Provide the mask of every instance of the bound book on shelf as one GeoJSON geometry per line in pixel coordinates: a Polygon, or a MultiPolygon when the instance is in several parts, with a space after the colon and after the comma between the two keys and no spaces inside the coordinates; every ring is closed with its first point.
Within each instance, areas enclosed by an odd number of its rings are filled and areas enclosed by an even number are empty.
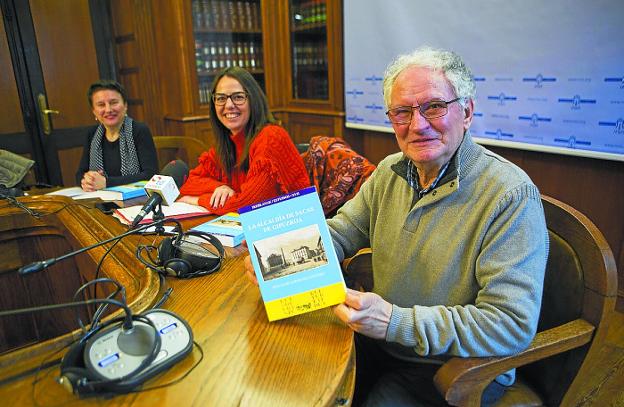
{"type": "Polygon", "coordinates": [[[314,186],[253,205],[240,208],[239,213],[251,259],[269,320],[273,321],[312,311],[344,302],[346,289],[342,274],[318,195],[314,186]]]}
{"type": "Polygon", "coordinates": [[[191,230],[199,231],[211,234],[217,238],[224,246],[233,247],[237,246],[243,242],[244,234],[239,215],[237,213],[231,212],[194,227],[191,230]]]}

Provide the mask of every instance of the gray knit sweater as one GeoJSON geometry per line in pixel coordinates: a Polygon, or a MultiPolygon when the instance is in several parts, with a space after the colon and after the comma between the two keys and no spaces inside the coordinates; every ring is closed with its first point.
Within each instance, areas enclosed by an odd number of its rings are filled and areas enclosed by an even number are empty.
{"type": "MultiPolygon", "coordinates": [[[[454,159],[455,176],[444,178],[441,184],[420,199],[415,198],[416,191],[410,187],[400,169],[405,158],[400,152],[384,159],[354,199],[345,204],[334,218],[328,221],[339,259],[350,257],[361,248],[371,246],[375,292],[394,305],[383,347],[391,354],[403,359],[438,361],[454,356],[485,356],[513,354],[527,347],[535,334],[540,310],[544,274],[548,252],[548,236],[539,191],[526,174],[514,164],[476,144],[467,133],[454,159]]],[[[503,384],[511,384],[514,379],[512,371],[496,380],[503,384]]]]}

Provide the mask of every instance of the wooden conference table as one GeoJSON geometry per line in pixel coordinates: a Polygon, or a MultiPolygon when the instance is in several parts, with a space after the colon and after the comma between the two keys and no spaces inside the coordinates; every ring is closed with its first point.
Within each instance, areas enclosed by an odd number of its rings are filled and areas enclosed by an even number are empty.
{"type": "MultiPolygon", "coordinates": [[[[155,273],[144,267],[134,256],[137,244],[151,244],[155,237],[131,235],[117,244],[103,265],[104,274],[121,282],[127,289],[128,303],[134,314],[147,310],[160,299],[167,286],[174,289],[162,308],[172,311],[187,321],[193,331],[194,339],[203,350],[203,359],[192,371],[188,372],[200,359],[201,352],[195,346],[189,356],[163,374],[145,383],[145,389],[181,379],[177,383],[148,391],[115,396],[111,399],[95,398],[80,399],[55,382],[60,372],[57,365],[20,377],[20,373],[37,369],[41,364],[59,357],[73,338],[79,338],[79,331],[26,345],[0,355],[0,399],[3,405],[20,406],[120,405],[131,406],[163,405],[256,406],[348,405],[353,390],[354,356],[352,333],[327,309],[275,322],[268,322],[258,289],[245,279],[243,268],[244,248],[227,249],[227,255],[221,270],[208,276],[185,280],[168,277],[162,288],[155,273]]],[[[101,247],[58,263],[48,271],[26,276],[17,276],[16,268],[31,261],[57,256],[122,233],[128,229],[115,219],[102,213],[88,204],[82,205],[66,197],[34,196],[19,199],[28,207],[45,215],[38,219],[0,199],[0,263],[6,263],[0,271],[1,307],[11,309],[16,305],[7,306],[3,298],[20,297],[14,292],[19,286],[42,287],[42,295],[60,291],[52,286],[58,282],[76,279],[83,283],[93,277],[96,266],[106,249],[101,247]],[[55,253],[49,251],[51,247],[58,247],[55,253]]],[[[185,230],[210,218],[202,217],[183,222],[185,230]]],[[[3,329],[23,330],[24,326],[14,327],[0,320],[3,329]]],[[[70,302],[72,297],[57,295],[56,302],[70,302]]],[[[50,316],[50,324],[55,324],[61,317],[50,316]]],[[[73,316],[73,329],[78,328],[73,316]]]]}

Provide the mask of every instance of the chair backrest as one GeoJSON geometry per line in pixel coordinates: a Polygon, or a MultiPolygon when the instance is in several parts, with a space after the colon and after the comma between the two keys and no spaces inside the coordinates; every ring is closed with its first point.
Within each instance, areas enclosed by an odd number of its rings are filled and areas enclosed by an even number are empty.
{"type": "Polygon", "coordinates": [[[209,147],[206,143],[194,137],[172,136],[155,136],[154,141],[157,152],[160,169],[168,162],[176,159],[180,159],[187,163],[190,169],[197,166],[199,157],[202,152],[208,151],[209,147]]]}
{"type": "Polygon", "coordinates": [[[537,390],[545,400],[547,405],[559,405],[567,392],[573,393],[571,386],[582,381],[584,360],[599,348],[606,334],[609,318],[614,309],[617,291],[617,273],[612,253],[603,235],[590,220],[577,210],[553,198],[542,195],[542,199],[550,241],[550,247],[544,283],[544,289],[538,331],[542,331],[578,319],[583,319],[596,327],[592,341],[586,345],[547,359],[519,368],[518,373],[537,390]]]}
{"type": "Polygon", "coordinates": [[[376,167],[368,160],[356,152],[343,140],[339,138],[324,136],[313,136],[310,141],[308,149],[302,155],[311,182],[318,190],[325,215],[329,217],[333,216],[339,207],[356,194],[364,181],[370,176],[376,167]]]}

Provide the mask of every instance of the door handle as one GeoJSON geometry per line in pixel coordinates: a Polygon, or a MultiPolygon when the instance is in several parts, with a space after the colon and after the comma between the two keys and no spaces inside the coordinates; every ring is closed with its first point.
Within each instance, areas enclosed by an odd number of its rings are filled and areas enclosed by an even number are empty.
{"type": "Polygon", "coordinates": [[[44,134],[49,135],[51,134],[51,125],[50,120],[48,114],[60,114],[60,111],[51,109],[48,109],[47,103],[45,95],[40,93],[37,97],[43,130],[44,134]]]}

